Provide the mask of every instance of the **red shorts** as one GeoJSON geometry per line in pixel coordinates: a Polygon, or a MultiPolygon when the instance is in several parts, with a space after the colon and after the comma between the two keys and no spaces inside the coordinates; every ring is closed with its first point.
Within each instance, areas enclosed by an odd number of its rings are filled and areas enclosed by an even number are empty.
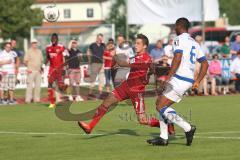
{"type": "Polygon", "coordinates": [[[125,80],[121,85],[115,88],[112,92],[114,94],[115,98],[116,98],[120,101],[127,100],[125,99],[130,99],[134,107],[136,114],[141,114],[145,113],[145,107],[143,95],[143,92],[134,92],[130,90],[128,85],[127,84],[125,80]]]}
{"type": "Polygon", "coordinates": [[[56,69],[51,67],[49,68],[48,79],[48,83],[51,84],[55,82],[57,82],[58,86],[60,86],[64,85],[62,73],[63,71],[63,69],[56,69]]]}

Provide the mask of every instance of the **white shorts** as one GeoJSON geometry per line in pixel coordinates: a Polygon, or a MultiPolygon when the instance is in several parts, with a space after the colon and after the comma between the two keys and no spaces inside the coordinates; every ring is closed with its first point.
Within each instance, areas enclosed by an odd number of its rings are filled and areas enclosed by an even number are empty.
{"type": "Polygon", "coordinates": [[[163,90],[163,95],[167,98],[174,102],[178,102],[177,103],[181,101],[185,92],[192,87],[192,83],[188,82],[178,79],[175,77],[173,77],[169,82],[164,91],[163,90]]]}

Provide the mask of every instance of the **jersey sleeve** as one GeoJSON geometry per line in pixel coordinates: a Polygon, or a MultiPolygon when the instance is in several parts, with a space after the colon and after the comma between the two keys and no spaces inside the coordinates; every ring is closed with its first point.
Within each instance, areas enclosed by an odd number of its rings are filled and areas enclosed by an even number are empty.
{"type": "Polygon", "coordinates": [[[206,57],[203,51],[199,46],[197,52],[197,57],[196,57],[198,62],[200,63],[206,60],[206,57]]]}
{"type": "Polygon", "coordinates": [[[185,42],[181,41],[179,37],[177,37],[174,39],[173,48],[174,54],[179,53],[181,53],[182,55],[184,48],[184,43],[185,42]]]}

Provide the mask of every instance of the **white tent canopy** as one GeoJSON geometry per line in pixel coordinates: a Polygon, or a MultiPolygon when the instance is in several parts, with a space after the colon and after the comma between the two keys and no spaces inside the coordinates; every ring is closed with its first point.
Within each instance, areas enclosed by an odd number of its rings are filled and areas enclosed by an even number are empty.
{"type": "Polygon", "coordinates": [[[143,25],[139,30],[138,33],[141,33],[145,35],[149,38],[149,42],[152,43],[156,43],[157,40],[167,38],[167,37],[170,33],[171,31],[170,27],[164,26],[166,25],[154,24],[155,25],[151,24],[145,24],[147,25],[143,25]]]}

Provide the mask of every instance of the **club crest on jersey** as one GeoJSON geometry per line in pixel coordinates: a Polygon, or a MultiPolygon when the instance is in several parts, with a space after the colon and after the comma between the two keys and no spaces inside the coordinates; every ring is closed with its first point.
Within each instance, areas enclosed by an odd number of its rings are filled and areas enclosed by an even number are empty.
{"type": "Polygon", "coordinates": [[[135,58],[132,58],[129,60],[130,64],[136,63],[135,62],[135,58]]]}
{"type": "Polygon", "coordinates": [[[49,53],[50,58],[56,57],[57,55],[57,53],[49,53]]]}
{"type": "Polygon", "coordinates": [[[175,46],[179,46],[179,39],[177,38],[174,40],[174,44],[175,46]]]}

